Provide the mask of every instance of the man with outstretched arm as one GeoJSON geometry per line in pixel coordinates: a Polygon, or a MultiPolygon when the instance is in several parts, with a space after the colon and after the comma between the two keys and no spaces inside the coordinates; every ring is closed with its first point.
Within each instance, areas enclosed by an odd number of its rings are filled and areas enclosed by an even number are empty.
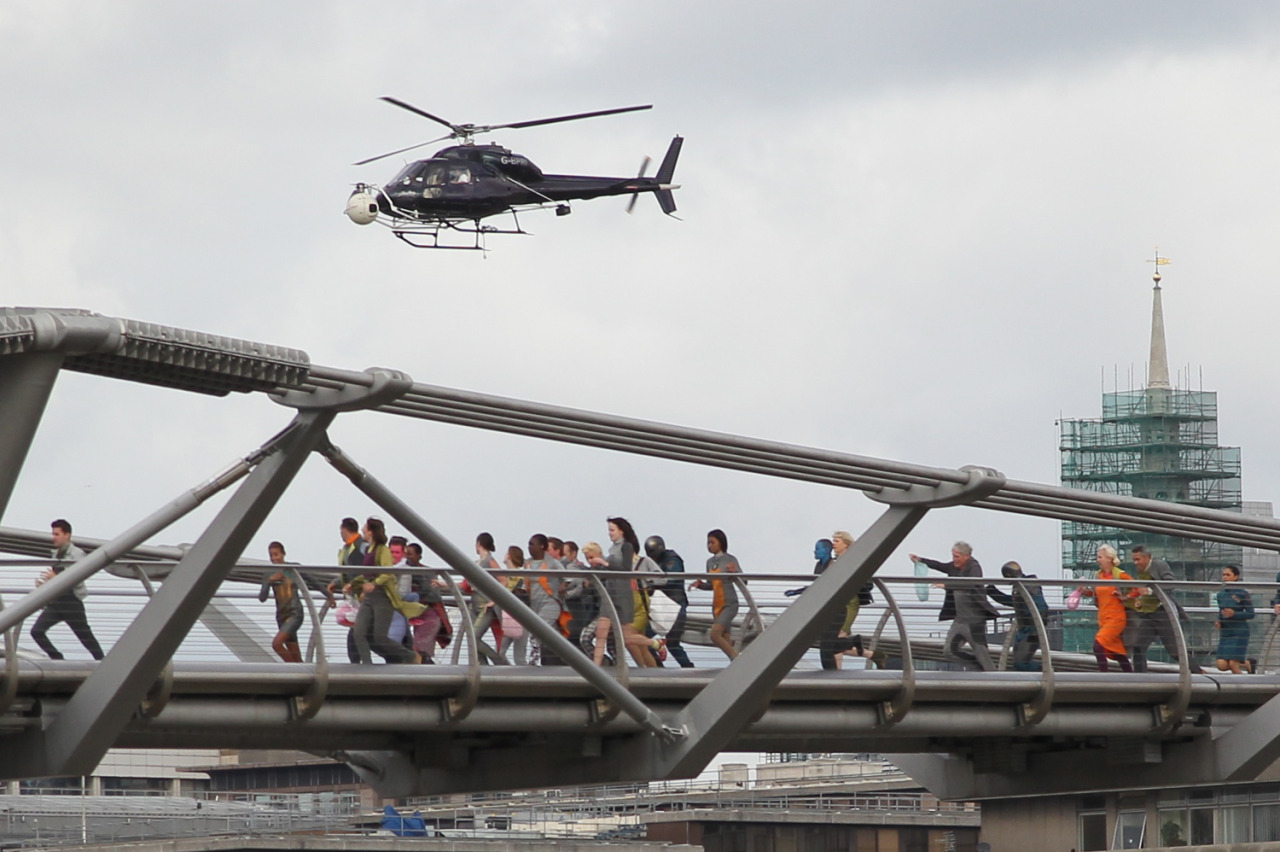
{"type": "MultiPolygon", "coordinates": [[[[88,623],[83,598],[88,594],[85,586],[82,582],[73,589],[56,598],[47,605],[31,629],[30,634],[34,641],[51,659],[61,660],[65,657],[53,644],[47,636],[47,631],[60,622],[66,622],[77,638],[95,660],[103,660],[104,654],[88,623]]],[[[85,557],[86,553],[71,542],[71,524],[63,518],[51,523],[52,557],[56,562],[42,573],[35,583],[41,585],[64,571],[67,566],[85,557]]]]}
{"type": "MultiPolygon", "coordinates": [[[[942,609],[939,614],[938,621],[952,620],[944,645],[944,659],[967,661],[967,657],[959,653],[961,645],[968,644],[978,665],[985,671],[992,671],[995,667],[987,646],[986,621],[999,615],[987,600],[985,589],[976,585],[951,587],[948,583],[942,609]]],[[[957,541],[952,548],[952,561],[946,562],[923,558],[910,553],[911,560],[953,577],[983,577],[982,569],[977,560],[972,557],[972,548],[967,542],[957,541]]]]}

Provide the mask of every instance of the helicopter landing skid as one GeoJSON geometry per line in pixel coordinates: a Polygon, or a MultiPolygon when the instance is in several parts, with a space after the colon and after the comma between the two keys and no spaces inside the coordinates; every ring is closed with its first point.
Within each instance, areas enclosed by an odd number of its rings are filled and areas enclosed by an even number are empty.
{"type": "Polygon", "coordinates": [[[395,236],[411,247],[427,249],[488,251],[483,239],[489,235],[531,235],[521,227],[514,210],[511,210],[514,226],[507,228],[481,224],[481,220],[439,220],[428,223],[408,225],[398,222],[391,226],[395,236]],[[472,245],[460,245],[440,242],[442,232],[474,235],[472,245]]]}

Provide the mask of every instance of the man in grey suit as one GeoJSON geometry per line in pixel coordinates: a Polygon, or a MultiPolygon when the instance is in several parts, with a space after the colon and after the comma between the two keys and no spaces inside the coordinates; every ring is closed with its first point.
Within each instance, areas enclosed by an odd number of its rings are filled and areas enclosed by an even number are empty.
{"type": "MultiPolygon", "coordinates": [[[[960,646],[967,643],[972,651],[973,657],[984,671],[992,671],[995,667],[987,646],[986,621],[998,617],[998,611],[988,602],[983,586],[977,584],[953,588],[948,585],[939,619],[952,621],[944,646],[944,655],[947,659],[968,661],[969,657],[959,654],[960,646]]],[[[957,541],[952,548],[952,561],[944,562],[922,558],[910,553],[911,560],[953,577],[983,577],[982,568],[976,559],[972,558],[972,548],[967,542],[957,541]]]]}
{"type": "MultiPolygon", "coordinates": [[[[1172,617],[1180,617],[1182,613],[1172,616],[1153,592],[1125,600],[1127,621],[1122,641],[1128,650],[1135,672],[1147,672],[1146,650],[1156,638],[1160,639],[1170,657],[1175,663],[1179,662],[1177,639],[1172,617]]],[[[1139,545],[1132,548],[1131,553],[1135,568],[1134,579],[1163,581],[1176,579],[1169,564],[1163,560],[1155,560],[1147,547],[1139,545]]],[[[1193,660],[1189,660],[1189,669],[1195,673],[1203,673],[1202,669],[1193,660]]]]}

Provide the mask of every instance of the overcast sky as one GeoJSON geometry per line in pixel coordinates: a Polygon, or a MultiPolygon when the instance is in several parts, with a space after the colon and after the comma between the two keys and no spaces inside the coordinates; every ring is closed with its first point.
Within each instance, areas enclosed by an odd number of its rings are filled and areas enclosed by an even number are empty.
{"type": "MultiPolygon", "coordinates": [[[[1018,479],[1057,482],[1057,418],[1098,416],[1102,386],[1141,384],[1146,364],[1154,245],[1165,255],[1165,306],[1171,364],[1220,393],[1223,442],[1244,447],[1246,499],[1280,499],[1274,279],[1280,110],[1280,8],[1260,3],[555,3],[73,3],[0,1],[0,186],[0,303],[77,308],[305,349],[315,363],[344,368],[396,367],[425,382],[926,464],[993,466],[1018,479]],[[666,219],[648,197],[627,217],[624,198],[579,203],[567,219],[540,212],[523,220],[536,236],[491,239],[489,254],[412,251],[379,227],[358,228],[341,214],[352,182],[386,182],[406,158],[353,167],[353,161],[440,135],[440,127],[376,100],[389,94],[457,122],[501,123],[646,102],[647,112],[491,135],[551,172],[632,175],[645,154],[660,158],[673,134],[687,137],[676,175],[681,220],[666,219]]],[[[746,571],[808,571],[813,540],[844,527],[859,535],[880,508],[860,494],[359,412],[339,417],[333,439],[468,550],[477,530],[520,545],[534,532],[603,541],[605,516],[620,513],[700,563],[707,529],[722,526],[746,571]]],[[[64,515],[84,534],[107,539],[267,438],[290,414],[261,396],[218,399],[64,374],[3,524],[39,528],[64,515]]],[[[954,538],[967,537],[990,572],[1009,558],[1042,575],[1058,575],[1058,523],[954,508],[927,517],[888,569],[909,574],[906,551],[943,556],[954,538]]],[[[278,537],[299,561],[331,562],[341,516],[370,514],[372,506],[317,458],[256,538],[251,557],[278,537]]],[[[168,530],[156,543],[192,541],[212,516],[213,506],[168,530]]]]}

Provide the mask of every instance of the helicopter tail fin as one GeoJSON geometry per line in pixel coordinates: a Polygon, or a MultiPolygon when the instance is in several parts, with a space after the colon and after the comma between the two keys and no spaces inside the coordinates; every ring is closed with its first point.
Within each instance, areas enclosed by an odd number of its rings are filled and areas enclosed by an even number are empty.
{"type": "Polygon", "coordinates": [[[672,141],[655,177],[659,188],[655,191],[655,195],[664,213],[668,215],[674,214],[677,208],[672,190],[676,188],[671,185],[676,165],[682,146],[683,138],[677,135],[672,141]]]}

